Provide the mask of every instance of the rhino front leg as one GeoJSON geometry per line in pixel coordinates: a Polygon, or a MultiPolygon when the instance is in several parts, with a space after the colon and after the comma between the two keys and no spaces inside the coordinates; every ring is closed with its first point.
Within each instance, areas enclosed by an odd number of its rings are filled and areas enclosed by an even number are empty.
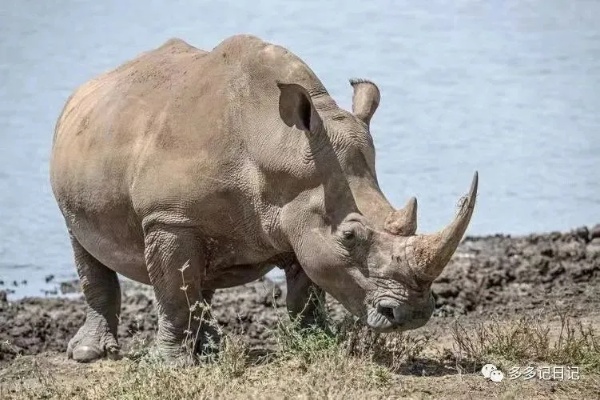
{"type": "Polygon", "coordinates": [[[67,356],[79,362],[90,362],[106,356],[115,359],[120,357],[117,335],[118,317],[120,312],[121,300],[120,287],[117,274],[101,263],[88,253],[71,234],[71,240],[76,266],[87,308],[85,323],[68,343],[67,356]]]}
{"type": "MultiPolygon", "coordinates": [[[[207,324],[200,324],[200,320],[206,317],[203,295],[201,285],[206,265],[206,261],[201,247],[201,241],[196,233],[188,228],[172,227],[161,225],[145,227],[145,257],[150,280],[156,296],[159,323],[157,341],[159,349],[167,360],[188,365],[197,362],[196,355],[206,342],[207,324]]],[[[212,297],[211,291],[204,291],[205,296],[212,297]]]]}
{"type": "Polygon", "coordinates": [[[291,318],[298,318],[301,327],[307,327],[312,325],[316,325],[322,328],[326,328],[326,315],[324,314],[325,296],[325,292],[311,281],[305,273],[298,262],[296,261],[284,268],[286,278],[287,290],[286,305],[291,318]]]}

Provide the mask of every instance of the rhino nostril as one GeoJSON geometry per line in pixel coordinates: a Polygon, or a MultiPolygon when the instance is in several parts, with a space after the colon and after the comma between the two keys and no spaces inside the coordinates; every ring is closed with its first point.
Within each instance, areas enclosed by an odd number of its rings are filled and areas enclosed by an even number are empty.
{"type": "Polygon", "coordinates": [[[377,309],[379,313],[383,315],[389,319],[394,320],[394,315],[393,308],[384,306],[378,306],[377,309]]]}

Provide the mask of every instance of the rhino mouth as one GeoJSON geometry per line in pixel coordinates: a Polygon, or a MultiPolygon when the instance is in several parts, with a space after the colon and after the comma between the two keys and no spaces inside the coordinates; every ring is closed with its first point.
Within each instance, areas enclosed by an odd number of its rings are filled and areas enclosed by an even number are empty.
{"type": "Polygon", "coordinates": [[[435,302],[434,298],[431,294],[426,303],[419,307],[412,307],[398,301],[390,299],[383,299],[373,305],[368,307],[366,317],[366,324],[370,327],[378,331],[384,332],[395,331],[403,331],[415,329],[421,327],[428,321],[432,314],[435,302]]]}
{"type": "Polygon", "coordinates": [[[396,302],[383,300],[373,306],[369,306],[366,317],[366,322],[369,327],[381,331],[388,331],[393,330],[396,326],[396,319],[394,315],[394,310],[399,308],[400,304],[396,302]]]}

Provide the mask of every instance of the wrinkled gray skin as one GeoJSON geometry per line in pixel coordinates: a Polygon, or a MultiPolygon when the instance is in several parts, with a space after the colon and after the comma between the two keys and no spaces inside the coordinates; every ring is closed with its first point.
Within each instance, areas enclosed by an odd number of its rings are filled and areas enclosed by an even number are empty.
{"type": "MultiPolygon", "coordinates": [[[[214,290],[254,281],[276,266],[285,268],[289,295],[287,301],[291,315],[302,317],[305,324],[316,321],[314,302],[307,302],[311,290],[321,297],[324,289],[374,329],[384,331],[413,329],[424,325],[434,309],[430,286],[449,260],[467,228],[475,202],[478,175],[455,220],[440,232],[429,235],[416,235],[416,201],[413,197],[403,209],[395,210],[379,189],[375,169],[375,152],[368,126],[381,98],[376,84],[362,80],[350,81],[354,90],[352,113],[338,107],[310,68],[291,52],[252,36],[240,35],[226,39],[210,52],[199,50],[176,38],[79,87],[67,102],[56,127],[51,158],[51,186],[69,231],[80,281],[88,307],[86,321],[68,345],[68,356],[82,362],[120,354],[116,336],[120,303],[119,274],[154,287],[159,315],[158,345],[167,358],[178,360],[186,356],[182,343],[188,328],[189,304],[211,300],[214,290]]],[[[192,318],[191,331],[196,331],[197,322],[192,318]]]]}

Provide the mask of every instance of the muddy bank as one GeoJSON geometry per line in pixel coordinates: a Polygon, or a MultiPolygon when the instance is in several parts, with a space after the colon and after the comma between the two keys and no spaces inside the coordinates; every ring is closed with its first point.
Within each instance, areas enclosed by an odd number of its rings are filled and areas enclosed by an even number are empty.
{"type": "MultiPolygon", "coordinates": [[[[82,299],[46,298],[27,298],[14,302],[6,302],[6,295],[0,292],[0,361],[10,360],[17,354],[35,354],[49,350],[64,351],[69,340],[83,323],[85,318],[85,307],[82,299]]],[[[214,315],[225,331],[248,335],[250,345],[273,344],[268,332],[276,325],[279,314],[285,318],[285,300],[282,296],[282,289],[269,280],[263,279],[242,287],[223,290],[213,298],[214,315]]],[[[154,297],[150,286],[126,284],[122,288],[123,293],[121,321],[118,333],[120,341],[124,348],[128,348],[134,336],[139,340],[151,340],[157,327],[157,318],[154,307],[154,297]]]]}
{"type": "MultiPolygon", "coordinates": [[[[459,315],[516,315],[555,306],[571,309],[571,314],[576,316],[598,311],[600,303],[600,224],[590,229],[584,227],[565,233],[536,234],[522,237],[512,237],[502,235],[466,238],[443,274],[433,285],[436,301],[435,317],[440,318],[459,315]]],[[[0,292],[0,361],[10,360],[17,354],[35,354],[49,350],[64,351],[69,340],[84,322],[84,307],[82,299],[28,298],[8,303],[5,293],[0,292]]],[[[217,291],[213,303],[215,317],[226,331],[245,334],[251,346],[263,346],[274,343],[270,332],[276,325],[278,318],[285,318],[285,289],[266,279],[245,286],[217,291]]],[[[138,339],[151,340],[157,325],[152,292],[149,287],[129,284],[123,287],[123,302],[119,338],[124,348],[129,347],[134,333],[138,339]]],[[[340,315],[344,311],[334,302],[329,303],[334,315],[340,315]]]]}
{"type": "Polygon", "coordinates": [[[512,237],[504,235],[466,238],[444,272],[432,286],[437,298],[436,316],[450,316],[459,314],[478,313],[486,315],[518,312],[552,306],[570,309],[574,316],[599,310],[600,298],[600,224],[591,228],[583,227],[564,233],[534,234],[521,237],[512,237]]]}

